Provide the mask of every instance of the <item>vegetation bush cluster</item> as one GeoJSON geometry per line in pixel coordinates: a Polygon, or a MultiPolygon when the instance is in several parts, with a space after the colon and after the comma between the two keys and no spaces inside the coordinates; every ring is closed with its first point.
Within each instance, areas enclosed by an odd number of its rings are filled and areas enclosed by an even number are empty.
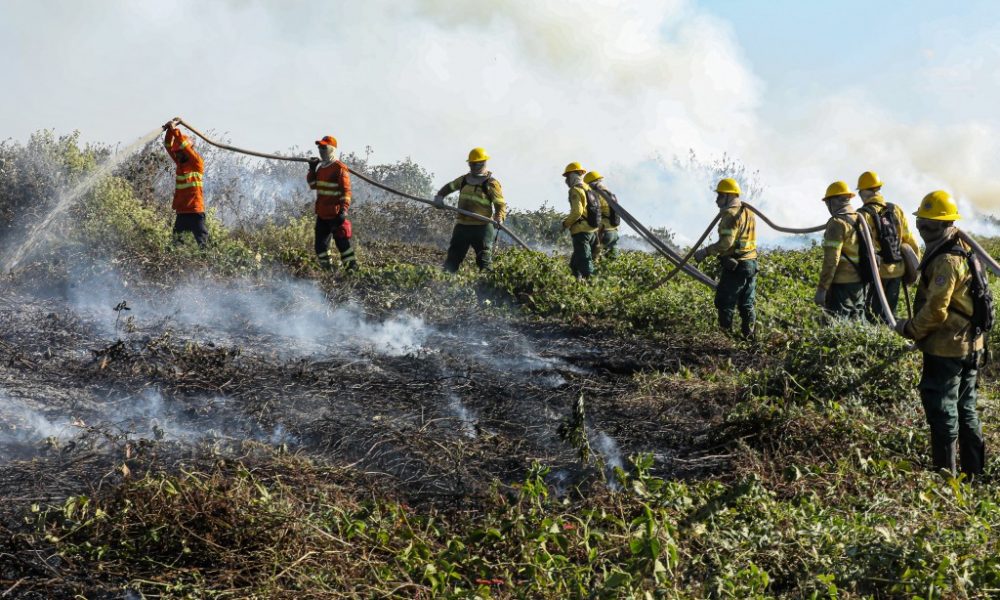
{"type": "MultiPolygon", "coordinates": [[[[651,392],[667,382],[709,394],[727,376],[741,391],[730,403],[725,425],[734,435],[719,447],[731,458],[731,471],[684,482],[650,476],[650,457],[636,456],[617,493],[597,487],[566,498],[553,496],[541,465],[508,494],[500,487],[474,511],[449,512],[433,507],[409,508],[390,496],[352,488],[350,475],[284,456],[221,466],[211,473],[149,473],[98,497],[73,497],[57,509],[36,507],[35,533],[21,541],[36,549],[42,542],[64,558],[94,566],[94,575],[167,597],[300,597],[330,593],[396,597],[685,598],[898,598],[995,597],[1000,593],[1000,561],[995,554],[1000,492],[991,472],[979,483],[945,479],[925,471],[926,434],[914,388],[918,358],[884,327],[847,323],[826,324],[810,301],[822,250],[766,251],[761,259],[759,344],[734,345],[744,364],[729,374],[710,368],[636,375],[651,392]]],[[[92,190],[40,256],[43,270],[66,260],[107,259],[121,267],[159,276],[196,270],[218,277],[264,277],[286,271],[355,293],[386,310],[433,306],[570,323],[591,324],[666,340],[717,336],[710,290],[682,276],[657,290],[647,291],[672,268],[654,256],[633,251],[599,263],[597,277],[583,283],[570,276],[565,257],[505,248],[497,254],[494,271],[480,275],[469,266],[455,276],[440,271],[441,245],[452,223],[447,213],[400,202],[360,202],[354,212],[363,266],[355,276],[321,274],[314,264],[308,197],[254,219],[230,221],[224,201],[208,216],[213,242],[207,250],[171,244],[169,203],[150,178],[168,169],[154,147],[92,190]]],[[[79,147],[77,138],[38,134],[26,145],[0,144],[0,226],[12,234],[51,200],[60,185],[51,173],[66,173],[67,182],[88,172],[107,149],[79,147]]],[[[564,244],[552,225],[556,211],[546,208],[512,216],[510,223],[532,243],[564,244]]],[[[415,193],[428,193],[429,177],[415,164],[407,162],[363,167],[415,193]]],[[[993,447],[994,383],[988,377],[981,388],[989,446],[993,447]]]]}

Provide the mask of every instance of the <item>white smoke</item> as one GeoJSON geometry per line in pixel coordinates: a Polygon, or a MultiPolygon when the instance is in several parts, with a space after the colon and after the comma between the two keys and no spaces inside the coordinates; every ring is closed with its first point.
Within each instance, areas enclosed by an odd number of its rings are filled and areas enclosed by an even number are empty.
{"type": "Polygon", "coordinates": [[[828,183],[842,179],[853,185],[859,172],[873,168],[886,180],[885,195],[909,210],[932,188],[949,189],[962,199],[963,209],[995,210],[1000,187],[992,173],[1000,153],[996,123],[968,118],[953,109],[955,95],[992,97],[996,44],[989,38],[973,40],[923,71],[899,75],[914,89],[926,90],[937,120],[900,109],[906,98],[873,98],[860,86],[843,85],[821,102],[804,90],[780,95],[781,106],[770,106],[767,86],[745,56],[729,22],[706,13],[694,0],[615,2],[608,0],[499,0],[490,4],[435,0],[310,3],[303,0],[208,3],[180,0],[171,3],[89,4],[62,0],[10,6],[0,24],[0,51],[15,57],[6,76],[14,93],[0,97],[0,128],[19,138],[46,125],[65,131],[79,128],[95,140],[125,140],[179,113],[198,127],[226,132],[235,144],[267,150],[309,145],[322,134],[336,134],[344,151],[362,152],[369,144],[387,161],[409,156],[435,173],[438,185],[462,172],[467,151],[485,145],[512,207],[565,206],[561,168],[573,159],[606,173],[609,184],[643,222],[681,232],[699,231],[715,212],[708,181],[689,181],[671,162],[691,149],[709,159],[725,152],[760,172],[767,189],[759,204],[787,225],[816,225],[827,218],[818,200],[828,183]],[[108,52],[112,43],[130,51],[108,52]],[[61,100],[75,98],[70,111],[61,100]]]}
{"type": "Polygon", "coordinates": [[[41,412],[29,403],[19,398],[12,398],[0,389],[0,443],[28,443],[44,439],[61,440],[67,440],[79,433],[79,429],[73,425],[72,421],[63,417],[52,419],[41,412]]]}
{"type": "Polygon", "coordinates": [[[184,334],[216,341],[243,335],[267,336],[286,341],[277,345],[288,355],[312,355],[366,351],[384,355],[397,356],[419,351],[431,331],[421,318],[404,313],[379,321],[368,318],[360,307],[354,304],[333,307],[314,281],[277,279],[262,283],[244,280],[222,283],[199,278],[179,283],[169,291],[160,293],[138,288],[112,269],[71,287],[68,300],[74,309],[104,327],[104,335],[115,336],[123,332],[131,318],[141,327],[156,325],[179,328],[184,334]],[[117,315],[111,309],[124,300],[130,309],[117,315]]]}

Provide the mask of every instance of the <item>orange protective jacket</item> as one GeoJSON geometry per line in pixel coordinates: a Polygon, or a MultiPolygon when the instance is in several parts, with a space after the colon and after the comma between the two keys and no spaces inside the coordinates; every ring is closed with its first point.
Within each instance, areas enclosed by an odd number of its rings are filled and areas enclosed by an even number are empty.
{"type": "Polygon", "coordinates": [[[349,209],[351,202],[351,186],[349,170],[346,164],[335,160],[332,164],[320,167],[308,173],[306,178],[310,188],[317,191],[315,207],[316,215],[322,219],[332,219],[337,217],[341,212],[349,209]]]}
{"type": "Polygon", "coordinates": [[[177,213],[204,213],[203,187],[204,165],[203,159],[193,147],[190,140],[178,129],[170,126],[167,130],[164,140],[164,145],[176,165],[176,178],[175,189],[172,207],[177,213]]]}

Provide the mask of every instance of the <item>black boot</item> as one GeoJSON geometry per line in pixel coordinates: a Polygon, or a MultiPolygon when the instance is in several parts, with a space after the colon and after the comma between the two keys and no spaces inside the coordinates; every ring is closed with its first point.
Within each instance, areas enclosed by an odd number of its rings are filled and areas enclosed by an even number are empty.
{"type": "Polygon", "coordinates": [[[985,444],[981,437],[973,435],[959,437],[961,472],[971,477],[982,475],[984,470],[986,457],[985,444]]]}
{"type": "Polygon", "coordinates": [[[932,440],[932,457],[934,469],[940,471],[946,471],[953,476],[956,472],[956,461],[955,442],[950,440],[946,441],[938,441],[932,440]]]}

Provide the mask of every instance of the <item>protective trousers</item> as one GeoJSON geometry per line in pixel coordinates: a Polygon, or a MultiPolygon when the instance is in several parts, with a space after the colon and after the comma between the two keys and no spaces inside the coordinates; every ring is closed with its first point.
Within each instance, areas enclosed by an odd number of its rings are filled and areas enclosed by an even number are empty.
{"type": "MultiPolygon", "coordinates": [[[[898,277],[891,279],[883,279],[882,284],[889,307],[890,312],[895,315],[899,300],[902,284],[902,278],[898,277]]],[[[871,322],[886,322],[881,309],[881,303],[875,290],[874,284],[868,287],[866,302],[866,317],[871,322]]]]}
{"type": "Polygon", "coordinates": [[[575,277],[588,278],[594,273],[594,268],[592,248],[596,241],[596,232],[581,232],[572,235],[573,251],[570,261],[570,266],[571,272],[575,277]]]}
{"type": "Polygon", "coordinates": [[[495,233],[495,229],[492,222],[480,225],[455,224],[453,231],[444,266],[446,271],[454,273],[458,271],[467,254],[470,247],[475,251],[476,264],[480,270],[490,270],[492,266],[492,250],[495,233]]]}
{"type": "Polygon", "coordinates": [[[341,265],[348,270],[352,270],[357,267],[355,251],[351,244],[351,239],[349,222],[341,218],[325,219],[317,217],[315,227],[315,250],[319,261],[322,267],[329,269],[333,269],[333,262],[329,250],[331,237],[340,255],[341,265]]]}
{"type": "Polygon", "coordinates": [[[981,475],[985,465],[985,446],[976,406],[978,366],[982,356],[982,351],[976,351],[963,358],[947,358],[924,353],[922,375],[919,387],[927,421],[930,427],[933,464],[936,469],[943,469],[954,473],[956,465],[955,444],[957,439],[959,451],[961,471],[969,475],[981,475]]]}
{"type": "Polygon", "coordinates": [[[619,234],[617,230],[605,230],[600,232],[600,245],[602,249],[602,255],[608,259],[613,259],[617,257],[618,253],[617,245],[619,240],[619,234]]]}
{"type": "Polygon", "coordinates": [[[196,242],[201,248],[205,248],[208,240],[208,231],[206,223],[205,213],[178,213],[173,228],[174,245],[182,243],[182,233],[187,232],[192,233],[196,242]]]}
{"type": "Polygon", "coordinates": [[[755,305],[756,283],[757,274],[759,269],[757,259],[737,261],[735,268],[730,270],[723,267],[720,272],[719,282],[716,290],[715,301],[720,327],[727,332],[732,331],[735,314],[738,309],[741,319],[741,333],[744,338],[748,339],[752,337],[755,323],[755,305]]]}
{"type": "Polygon", "coordinates": [[[826,311],[833,316],[851,319],[863,319],[865,314],[865,308],[867,284],[859,282],[855,283],[833,283],[827,292],[826,301],[826,311]]]}

